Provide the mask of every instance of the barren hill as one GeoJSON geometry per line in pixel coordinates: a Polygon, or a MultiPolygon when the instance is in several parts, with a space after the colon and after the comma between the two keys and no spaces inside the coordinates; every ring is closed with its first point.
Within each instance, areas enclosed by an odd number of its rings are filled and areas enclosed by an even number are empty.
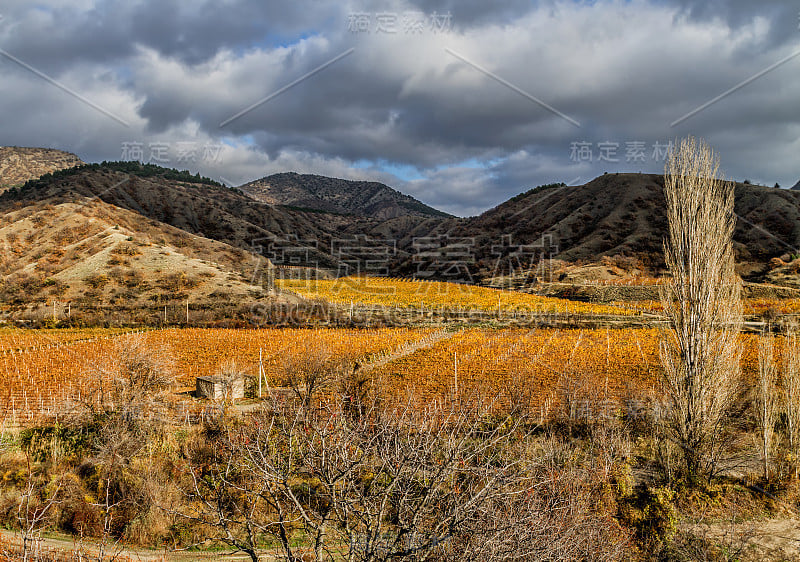
{"type": "Polygon", "coordinates": [[[71,201],[48,200],[7,210],[0,220],[0,273],[0,302],[14,308],[55,300],[73,303],[74,307],[117,304],[121,307],[144,310],[190,297],[194,305],[219,304],[222,299],[237,301],[261,295],[261,287],[254,285],[253,276],[248,274],[256,264],[246,252],[218,242],[191,235],[175,228],[153,222],[140,215],[97,200],[77,198],[71,201]]]}
{"type": "Polygon", "coordinates": [[[17,192],[7,194],[5,199],[23,204],[36,201],[53,201],[64,202],[88,198],[96,198],[116,207],[134,212],[153,221],[171,226],[192,234],[248,250],[264,239],[276,236],[294,236],[301,239],[318,238],[331,235],[322,226],[329,228],[336,227],[336,221],[317,221],[317,214],[276,207],[257,202],[237,191],[203,178],[180,174],[166,169],[132,163],[104,163],[62,172],[53,177],[30,182],[17,192]]]}
{"type": "Polygon", "coordinates": [[[272,175],[243,185],[241,189],[256,200],[271,204],[325,211],[333,213],[354,215],[383,220],[406,216],[429,217],[445,217],[450,216],[381,183],[364,181],[353,181],[314,175],[290,172],[272,175]]]}
{"type": "MultiPolygon", "coordinates": [[[[444,221],[433,228],[431,234],[471,240],[476,260],[475,272],[490,275],[500,265],[501,271],[508,263],[510,253],[521,244],[538,246],[558,259],[570,262],[599,262],[602,256],[626,256],[634,259],[646,268],[657,269],[663,264],[662,243],[666,230],[663,193],[663,176],[647,174],[606,174],[580,186],[555,184],[532,189],[472,219],[444,221]]],[[[762,271],[771,258],[789,254],[800,254],[800,192],[745,184],[737,184],[735,208],[738,217],[734,240],[738,260],[745,275],[762,271]]],[[[406,272],[411,271],[414,265],[407,263],[400,267],[406,272]]]]}
{"type": "Polygon", "coordinates": [[[124,162],[95,164],[64,170],[29,182],[0,196],[0,215],[11,221],[10,210],[35,209],[41,204],[55,205],[99,201],[116,210],[125,210],[145,219],[145,224],[156,230],[172,227],[183,234],[216,241],[247,253],[239,258],[239,270],[257,258],[252,252],[261,252],[267,258],[281,259],[284,246],[299,245],[304,247],[302,264],[292,259],[292,265],[316,266],[337,269],[351,244],[337,244],[337,240],[353,240],[358,236],[384,239],[388,237],[384,227],[399,237],[430,219],[418,217],[402,217],[384,222],[371,219],[277,206],[255,201],[237,189],[229,189],[208,179],[150,165],[124,162]]]}
{"type": "Polygon", "coordinates": [[[125,163],[120,165],[93,165],[57,172],[0,194],[0,310],[16,317],[36,317],[37,310],[56,301],[80,309],[101,310],[98,317],[109,322],[108,311],[119,311],[126,322],[158,323],[164,306],[183,317],[186,300],[190,301],[194,320],[247,317],[254,302],[276,302],[263,286],[266,259],[249,251],[251,238],[270,233],[264,227],[273,224],[251,199],[207,180],[173,171],[125,163]],[[261,228],[233,218],[242,216],[259,217],[261,228]]]}
{"type": "MultiPolygon", "coordinates": [[[[354,240],[370,240],[376,254],[391,256],[388,274],[407,275],[418,272],[420,240],[436,245],[441,256],[464,256],[475,282],[509,270],[514,252],[521,244],[561,261],[567,274],[584,275],[586,268],[609,269],[609,257],[642,271],[658,271],[662,263],[662,243],[666,227],[661,175],[606,174],[582,186],[549,185],[527,191],[473,219],[461,219],[422,215],[404,215],[384,220],[259,202],[242,192],[187,173],[133,163],[101,163],[58,171],[0,195],[1,301],[20,304],[22,298],[96,299],[105,303],[134,298],[143,306],[187,296],[202,302],[243,302],[248,295],[261,299],[255,268],[267,262],[255,254],[276,240],[295,241],[305,249],[290,264],[341,270],[353,256],[347,254],[354,240]]],[[[738,183],[736,190],[737,225],[735,243],[741,272],[751,279],[766,279],[771,258],[782,256],[786,262],[800,251],[800,192],[738,183]]],[[[279,260],[282,256],[265,252],[265,257],[279,260]]],[[[361,258],[374,259],[370,249],[361,258]]]]}
{"type": "Polygon", "coordinates": [[[73,154],[54,149],[13,147],[0,147],[0,191],[8,187],[22,184],[31,179],[38,178],[45,174],[79,165],[83,163],[79,157],[73,154]]]}

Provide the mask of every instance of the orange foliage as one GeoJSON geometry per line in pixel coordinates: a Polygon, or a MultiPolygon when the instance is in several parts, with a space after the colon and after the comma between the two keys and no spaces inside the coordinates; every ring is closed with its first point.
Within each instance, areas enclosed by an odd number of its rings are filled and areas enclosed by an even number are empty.
{"type": "Polygon", "coordinates": [[[291,291],[307,298],[320,298],[333,303],[345,304],[354,303],[386,307],[437,309],[442,307],[449,310],[459,309],[489,312],[546,314],[552,313],[630,315],[636,312],[623,307],[581,302],[471,285],[441,282],[395,279],[375,277],[347,277],[334,280],[279,280],[275,283],[282,289],[291,291]]]}
{"type": "MultiPolygon", "coordinates": [[[[400,353],[369,373],[379,379],[385,392],[400,400],[411,394],[427,401],[453,397],[457,382],[459,393],[503,394],[508,401],[528,388],[534,406],[544,407],[547,401],[558,400],[559,387],[575,383],[608,400],[618,400],[633,392],[656,387],[660,376],[659,329],[586,329],[575,330],[533,329],[465,329],[446,339],[431,339],[432,345],[406,354],[400,353]]],[[[260,349],[268,379],[279,386],[284,356],[305,345],[323,345],[337,358],[369,362],[370,356],[401,350],[434,334],[432,330],[390,328],[373,330],[333,329],[310,330],[304,329],[169,329],[146,332],[143,336],[149,342],[168,345],[175,357],[177,379],[185,388],[194,384],[194,377],[214,374],[223,361],[233,359],[248,373],[256,375],[260,349]]],[[[99,335],[98,331],[63,332],[63,344],[27,347],[18,352],[19,342],[40,342],[50,332],[0,332],[0,422],[23,423],[57,414],[68,404],[86,399],[107,383],[115,362],[115,340],[128,336],[99,335]]],[[[756,336],[742,334],[743,372],[752,381],[757,367],[756,336]]],[[[775,344],[776,355],[780,355],[781,344],[775,344]]]]}
{"type": "MultiPolygon", "coordinates": [[[[176,361],[176,375],[179,383],[187,387],[194,384],[194,377],[215,374],[223,360],[233,359],[250,374],[256,375],[259,350],[263,348],[263,363],[268,377],[274,382],[278,376],[283,356],[291,352],[300,343],[317,342],[327,347],[335,358],[355,359],[381,352],[388,352],[405,343],[417,340],[430,331],[395,328],[372,330],[323,330],[285,329],[239,330],[215,329],[171,329],[151,331],[144,334],[146,341],[168,345],[176,361]]],[[[4,383],[0,386],[0,422],[23,423],[43,417],[55,416],[70,404],[86,402],[107,384],[114,368],[116,338],[105,338],[43,346],[27,347],[22,351],[15,349],[22,336],[16,333],[0,337],[0,349],[10,348],[0,354],[0,375],[4,383]]],[[[29,332],[26,341],[38,341],[45,335],[29,332]]],[[[86,331],[91,336],[95,331],[86,331]]]]}

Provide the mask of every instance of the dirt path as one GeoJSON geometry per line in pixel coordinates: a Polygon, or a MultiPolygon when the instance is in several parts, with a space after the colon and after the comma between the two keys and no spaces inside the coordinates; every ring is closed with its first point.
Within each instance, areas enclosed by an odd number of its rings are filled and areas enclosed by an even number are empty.
{"type": "Polygon", "coordinates": [[[708,538],[725,547],[729,554],[739,559],[746,560],[800,560],[800,519],[771,519],[760,521],[750,521],[734,524],[727,522],[686,525],[686,529],[691,531],[694,535],[708,538]]]}
{"type": "MultiPolygon", "coordinates": [[[[222,558],[233,561],[250,561],[249,556],[240,553],[232,555],[224,551],[212,552],[173,552],[162,550],[157,550],[133,548],[125,548],[121,549],[107,548],[108,552],[106,556],[110,557],[116,555],[118,560],[126,560],[147,562],[170,561],[190,562],[195,561],[207,561],[222,558]]],[[[85,557],[97,556],[99,549],[97,543],[86,541],[81,545],[70,537],[50,537],[41,539],[40,548],[55,553],[66,554],[74,552],[81,546],[85,557]]],[[[3,547],[10,543],[11,547],[22,544],[20,535],[10,531],[0,529],[0,550],[2,554],[3,547]]],[[[261,557],[266,562],[274,561],[275,557],[261,557]]]]}

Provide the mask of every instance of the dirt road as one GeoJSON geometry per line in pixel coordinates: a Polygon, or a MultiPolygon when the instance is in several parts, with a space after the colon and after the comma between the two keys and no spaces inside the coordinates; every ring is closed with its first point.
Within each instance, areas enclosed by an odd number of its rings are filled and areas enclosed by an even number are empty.
{"type": "MultiPolygon", "coordinates": [[[[164,561],[177,561],[181,562],[208,561],[222,558],[232,561],[249,561],[250,557],[241,553],[231,555],[224,551],[210,552],[172,552],[163,550],[157,550],[123,547],[108,547],[106,556],[110,557],[116,555],[116,560],[125,561],[159,562],[164,561]]],[[[97,557],[99,550],[99,544],[87,541],[82,544],[68,536],[58,537],[50,537],[40,539],[39,548],[52,554],[59,554],[65,557],[70,553],[76,553],[76,561],[79,548],[83,551],[84,560],[90,557],[97,557]]],[[[14,547],[22,543],[20,535],[10,531],[0,529],[0,553],[8,546],[14,547]]],[[[266,562],[272,562],[276,560],[273,556],[261,558],[266,562]]]]}

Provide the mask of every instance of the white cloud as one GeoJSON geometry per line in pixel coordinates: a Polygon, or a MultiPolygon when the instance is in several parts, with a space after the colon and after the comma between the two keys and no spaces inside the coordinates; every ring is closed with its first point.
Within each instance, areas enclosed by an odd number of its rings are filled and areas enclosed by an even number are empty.
{"type": "Polygon", "coordinates": [[[659,142],[688,133],[706,137],[718,148],[728,175],[792,185],[800,175],[796,160],[800,56],[744,87],[673,128],[669,123],[800,48],[800,31],[787,32],[784,5],[770,0],[758,5],[730,0],[714,13],[698,3],[601,0],[590,4],[555,0],[532,5],[511,0],[490,10],[480,3],[437,4],[436,10],[451,9],[455,28],[448,34],[352,34],[347,31],[348,12],[435,10],[429,4],[400,2],[394,6],[354,1],[344,4],[309,0],[282,11],[278,2],[203,3],[202,10],[184,1],[119,3],[82,1],[5,4],[0,25],[0,45],[130,123],[127,129],[4,58],[0,58],[1,144],[53,146],[74,151],[89,160],[119,159],[122,141],[227,143],[219,160],[188,163],[203,174],[240,183],[272,173],[289,170],[387,182],[429,203],[457,214],[474,214],[536,184],[591,178],[605,171],[661,171],[662,163],[649,157],[645,163],[624,161],[624,144],[631,141],[659,142]],[[570,159],[570,141],[618,142],[619,162],[575,162],[570,159]],[[350,48],[355,52],[222,128],[218,124],[350,48]],[[580,129],[444,51],[455,51],[581,123],[580,129]],[[387,171],[408,165],[425,178],[406,182],[387,171]],[[363,161],[388,163],[388,167],[353,167],[363,161]]]}

